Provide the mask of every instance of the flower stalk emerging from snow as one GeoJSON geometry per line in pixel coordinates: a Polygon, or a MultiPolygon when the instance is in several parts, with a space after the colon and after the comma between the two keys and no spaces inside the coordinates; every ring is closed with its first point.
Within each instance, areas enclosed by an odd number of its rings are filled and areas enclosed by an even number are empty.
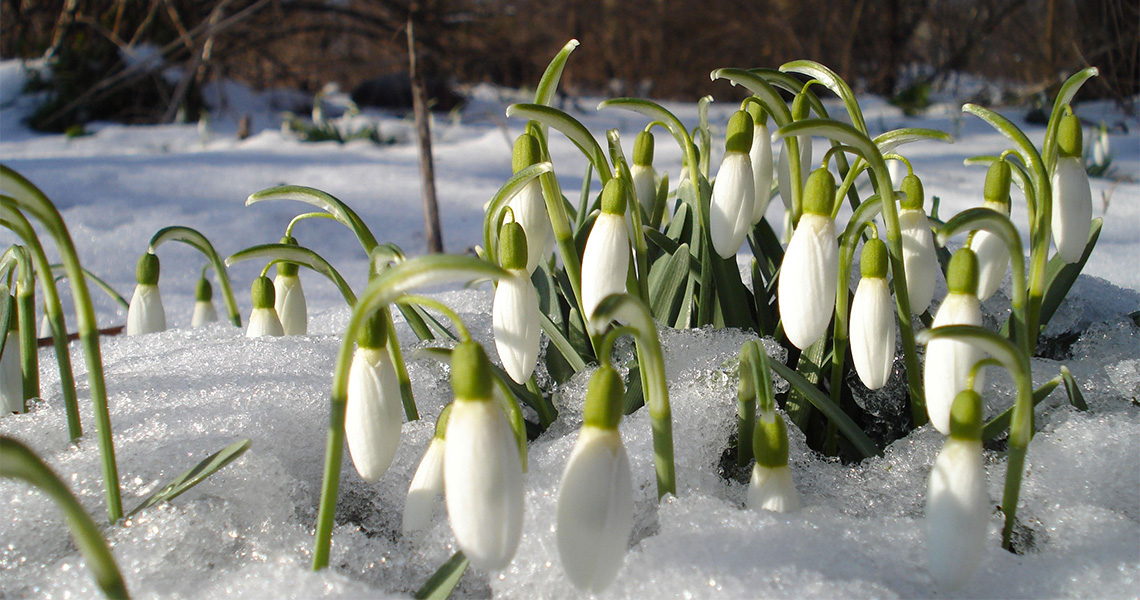
{"type": "MultiPolygon", "coordinates": [[[[950,435],[950,416],[952,404],[959,392],[967,389],[967,381],[974,366],[983,356],[981,351],[968,343],[954,340],[937,339],[930,342],[925,357],[924,380],[927,411],[932,425],[945,435],[950,435]]],[[[981,314],[980,303],[976,294],[978,262],[975,253],[967,248],[961,248],[953,255],[948,269],[947,280],[949,293],[940,305],[933,321],[933,328],[950,325],[981,325],[981,314]]],[[[980,386],[983,374],[979,371],[976,384],[980,386]]]]}
{"type": "MultiPolygon", "coordinates": [[[[978,288],[977,295],[980,301],[984,301],[991,297],[1000,286],[1010,265],[1010,255],[1007,245],[1001,237],[983,229],[973,234],[969,244],[970,249],[974,251],[978,259],[978,288]]],[[[998,160],[991,164],[986,177],[983,208],[992,210],[1005,217],[1010,216],[1010,200],[1011,168],[1005,160],[998,160]]]]}
{"type": "Polygon", "coordinates": [[[752,224],[756,194],[752,162],[749,154],[753,141],[753,118],[744,111],[736,111],[729,120],[726,137],[725,154],[714,182],[709,212],[709,233],[714,249],[721,258],[730,258],[738,252],[752,224]]]}
{"type": "Polygon", "coordinates": [[[850,332],[850,345],[853,363],[860,379],[869,389],[876,390],[885,385],[891,374],[895,353],[895,335],[894,306],[886,278],[888,261],[886,244],[877,238],[872,238],[864,244],[861,259],[861,277],[851,305],[850,332]]]}
{"type": "MultiPolygon", "coordinates": [[[[277,273],[274,279],[275,298],[274,307],[281,322],[284,335],[303,335],[307,333],[307,306],[299,275],[299,266],[295,263],[284,261],[277,263],[277,273]]],[[[281,239],[280,243],[295,246],[299,244],[293,237],[287,235],[281,239]]]]}
{"type": "Polygon", "coordinates": [[[624,214],[627,200],[627,184],[620,178],[610,178],[603,190],[601,204],[601,212],[598,216],[589,235],[583,254],[581,291],[584,314],[591,318],[601,300],[611,294],[620,294],[626,290],[626,279],[630,262],[629,236],[624,214]]]}
{"type": "Polygon", "coordinates": [[[128,309],[127,330],[127,335],[137,335],[164,331],[166,327],[165,317],[158,286],[160,268],[158,256],[149,252],[142,255],[137,263],[136,272],[137,284],[128,309]]]}
{"type": "Polygon", "coordinates": [[[262,276],[256,279],[251,287],[252,310],[246,332],[246,337],[273,336],[282,336],[284,333],[278,316],[274,307],[275,295],[273,283],[268,277],[262,276]]]}
{"type": "Polygon", "coordinates": [[[213,296],[212,286],[207,278],[203,276],[198,281],[195,292],[195,305],[191,323],[192,327],[200,327],[219,320],[212,300],[213,296]]]}
{"type": "Polygon", "coordinates": [[[1062,118],[1057,137],[1059,153],[1052,177],[1052,200],[1051,229],[1058,256],[1067,263],[1075,263],[1080,260],[1088,240],[1092,217],[1092,205],[1090,184],[1082,159],[1082,135],[1079,120],[1075,115],[1069,114],[1062,118]]]}
{"type": "Polygon", "coordinates": [[[536,367],[540,345],[539,301],[537,293],[525,269],[527,261],[527,248],[525,231],[517,222],[507,222],[502,227],[499,246],[501,265],[510,275],[499,279],[495,292],[492,309],[492,320],[495,344],[504,369],[515,382],[525,384],[536,367]]]}
{"type": "Polygon", "coordinates": [[[387,335],[386,320],[382,312],[377,311],[365,324],[357,336],[357,345],[350,368],[347,393],[345,432],[351,458],[360,477],[370,483],[377,481],[390,466],[399,444],[403,417],[399,385],[393,363],[386,349],[387,335]]]}
{"type": "MultiPolygon", "coordinates": [[[[526,269],[528,274],[532,273],[539,263],[551,254],[554,242],[554,234],[539,181],[533,179],[508,202],[515,219],[526,233],[528,246],[526,269]]],[[[532,134],[524,133],[515,142],[512,160],[513,171],[517,173],[527,167],[541,162],[542,153],[538,140],[532,134]]]]}
{"type": "Polygon", "coordinates": [[[557,538],[559,552],[566,575],[578,589],[593,594],[600,593],[613,582],[622,566],[633,524],[633,490],[630,462],[618,430],[625,390],[620,377],[607,363],[591,376],[584,408],[584,424],[562,474],[557,505],[557,538]]]}
{"type": "Polygon", "coordinates": [[[900,189],[905,195],[898,216],[902,245],[904,269],[911,312],[916,315],[924,313],[932,302],[936,280],[936,274],[940,272],[931,227],[924,208],[924,188],[918,177],[909,173],[903,180],[900,189]]]}
{"type": "Polygon", "coordinates": [[[785,333],[789,341],[798,348],[805,349],[822,337],[832,316],[838,282],[838,245],[835,224],[830,216],[836,188],[835,179],[824,166],[809,175],[804,194],[804,211],[785,253],[778,282],[778,306],[785,333]]]}

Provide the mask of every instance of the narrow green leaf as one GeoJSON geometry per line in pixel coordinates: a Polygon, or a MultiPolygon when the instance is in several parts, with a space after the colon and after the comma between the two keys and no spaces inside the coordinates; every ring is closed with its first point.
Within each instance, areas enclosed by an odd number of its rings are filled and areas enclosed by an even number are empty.
{"type": "Polygon", "coordinates": [[[808,401],[826,417],[838,426],[839,430],[864,457],[878,456],[883,453],[875,444],[842,409],[835,405],[828,396],[808,382],[804,377],[784,364],[771,359],[768,364],[775,372],[789,382],[794,390],[799,390],[808,401]]]}
{"type": "Polygon", "coordinates": [[[868,133],[864,117],[853,92],[845,81],[829,68],[817,62],[808,60],[797,60],[780,65],[779,70],[783,72],[791,72],[804,74],[818,81],[838,96],[843,102],[853,125],[864,134],[868,133]]]}
{"type": "Polygon", "coordinates": [[[135,508],[126,515],[130,517],[145,509],[160,503],[170,501],[197,485],[213,474],[234,461],[247,451],[252,444],[251,440],[243,439],[224,448],[206,458],[159,490],[153,493],[146,498],[135,508]]]}
{"type": "Polygon", "coordinates": [[[579,44],[578,40],[571,38],[555,56],[549,64],[540,79],[535,91],[534,104],[549,105],[555,96],[560,79],[570,55],[579,44]]]}
{"type": "Polygon", "coordinates": [[[919,141],[934,140],[954,144],[953,136],[940,130],[921,128],[902,128],[883,133],[875,137],[873,141],[878,146],[881,153],[886,154],[892,152],[900,146],[919,141]]]}
{"type": "Polygon", "coordinates": [[[674,321],[680,308],[685,288],[684,284],[689,277],[691,257],[688,244],[681,244],[674,253],[667,258],[663,258],[651,268],[649,275],[649,283],[651,306],[652,313],[657,320],[668,323],[674,321]]]}
{"type": "Polygon", "coordinates": [[[734,68],[721,68],[713,71],[710,76],[712,80],[725,79],[748,90],[754,94],[780,127],[786,125],[792,121],[792,116],[790,110],[778,91],[762,76],[749,70],[734,68]]]}
{"type": "Polygon", "coordinates": [[[352,307],[356,302],[356,295],[341,275],[322,257],[313,250],[298,245],[273,243],[254,246],[239,251],[225,259],[225,266],[231,266],[239,262],[252,259],[266,259],[275,262],[291,262],[308,268],[323,275],[331,281],[341,293],[347,303],[352,307]]]}
{"type": "Polygon", "coordinates": [[[353,231],[366,254],[371,255],[372,250],[379,244],[369,229],[355,212],[340,200],[328,193],[314,188],[292,185],[274,187],[256,192],[248,197],[246,201],[246,207],[261,201],[274,200],[291,200],[303,202],[319,208],[331,214],[337,220],[353,231]]]}
{"type": "MultiPolygon", "coordinates": [[[[1011,422],[1015,407],[1011,406],[986,423],[983,429],[982,440],[987,441],[994,439],[1008,428],[1011,422]]],[[[1033,392],[1032,400],[1034,407],[1043,401],[1062,383],[1062,376],[1057,376],[1044,384],[1033,392]]]]}
{"type": "Polygon", "coordinates": [[[1060,369],[1063,382],[1065,389],[1071,404],[1080,411],[1088,411],[1088,406],[1078,384],[1070,371],[1066,366],[1062,365],[1060,369]]]}
{"type": "MultiPolygon", "coordinates": [[[[827,339],[825,336],[802,351],[797,362],[796,370],[802,380],[809,384],[812,389],[818,390],[817,386],[822,378],[822,367],[826,362],[824,356],[827,344],[827,339]]],[[[807,391],[795,385],[788,395],[785,408],[790,418],[802,431],[806,432],[811,414],[812,403],[807,391]]]]}
{"type": "Polygon", "coordinates": [[[436,571],[413,596],[416,600],[444,600],[451,595],[468,566],[468,560],[462,551],[458,551],[436,571]]]}
{"type": "Polygon", "coordinates": [[[536,104],[513,104],[506,109],[506,117],[519,118],[535,121],[554,128],[561,132],[574,143],[592,164],[604,184],[613,176],[604,153],[588,129],[577,120],[563,111],[547,106],[536,104]]]}
{"type": "Polygon", "coordinates": [[[1057,133],[1063,113],[1062,107],[1071,103],[1072,99],[1087,80],[1099,75],[1099,70],[1095,67],[1089,67],[1072,75],[1061,87],[1055,100],[1045,135],[1043,155],[1047,172],[1051,173],[1056,162],[1057,154],[1056,139],[1057,133]]]}
{"type": "MultiPolygon", "coordinates": [[[[129,302],[104,280],[85,268],[81,267],[81,271],[87,280],[89,280],[93,283],[125,311],[129,309],[129,302]]],[[[56,282],[67,278],[67,272],[65,266],[60,263],[53,263],[49,266],[56,282]]]]}

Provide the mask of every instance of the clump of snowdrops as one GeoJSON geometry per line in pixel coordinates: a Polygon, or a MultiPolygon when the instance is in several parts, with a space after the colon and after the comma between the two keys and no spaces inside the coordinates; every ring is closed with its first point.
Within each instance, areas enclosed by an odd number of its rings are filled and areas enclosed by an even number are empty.
{"type": "MultiPolygon", "coordinates": [[[[1079,389],[1067,370],[1034,390],[1029,365],[1044,326],[1064,298],[1096,242],[1101,222],[1092,219],[1079,125],[1068,103],[1096,69],[1081,71],[1061,86],[1041,149],[1001,114],[976,105],[962,107],[1003,133],[1013,147],[966,162],[987,167],[985,193],[978,206],[944,221],[929,207],[921,178],[900,150],[916,140],[953,141],[941,131],[907,128],[871,135],[852,91],[839,76],[819,63],[797,60],[773,69],[718,69],[711,74],[750,92],[726,127],[721,161],[713,176],[714,132],[707,117],[710,98],[702,99],[695,127],[651,101],[623,97],[602,102],[598,109],[631,111],[646,117],[628,161],[618,131],[605,132],[605,150],[579,121],[550,105],[575,41],[553,59],[529,104],[511,105],[506,114],[526,123],[514,146],[513,175],[488,202],[478,257],[443,255],[408,258],[395,245],[379,243],[352,208],[321,190],[288,185],[254,193],[246,203],[295,199],[320,209],[293,219],[281,240],[231,254],[226,263],[255,259],[266,263],[254,286],[249,335],[305,333],[305,315],[297,268],[317,271],[337,285],[352,310],[333,373],[325,469],[313,551],[313,569],[327,568],[345,446],[360,477],[369,482],[383,477],[400,441],[401,421],[419,419],[393,319],[393,306],[420,339],[447,342],[428,353],[450,363],[454,402],[445,407],[408,491],[403,528],[408,536],[425,527],[441,492],[459,549],[416,595],[447,594],[468,565],[494,572],[512,562],[521,536],[527,441],[558,419],[551,388],[580,372],[592,370],[582,429],[563,473],[554,525],[565,572],[574,585],[590,594],[604,590],[620,573],[632,526],[630,463],[617,428],[622,416],[644,408],[651,416],[658,498],[677,493],[669,397],[658,327],[730,327],[748,330],[788,350],[788,364],[769,359],[762,344],[746,342],[739,365],[737,465],[752,468],[747,507],[759,510],[793,510],[812,499],[799,497],[788,466],[787,427],[798,427],[815,449],[852,461],[879,454],[888,440],[873,440],[858,424],[865,421],[847,383],[857,377],[870,390],[903,377],[909,410],[896,417],[910,429],[931,423],[947,440],[932,469],[926,509],[932,578],[942,587],[955,588],[971,576],[987,531],[982,441],[1008,435],[1002,545],[1010,551],[1026,451],[1033,434],[1033,407],[1062,383],[1074,406],[1083,407],[1079,389]],[[369,286],[357,296],[329,263],[292,236],[297,223],[312,217],[333,218],[353,231],[370,261],[369,286]],[[414,291],[425,286],[480,279],[494,281],[494,341],[503,365],[494,365],[450,306],[414,291]],[[546,143],[555,133],[568,137],[589,161],[576,202],[564,194],[546,143]],[[1014,407],[985,422],[984,369],[1006,368],[1018,386],[1014,407]],[[980,300],[992,293],[1010,272],[1010,318],[997,332],[981,326],[980,300]],[[684,166],[674,176],[653,166],[656,129],[679,146],[684,166]],[[636,361],[623,375],[610,361],[614,342],[626,334],[635,339],[636,361]],[[1012,201],[1026,202],[1030,240],[1026,250],[1008,214],[1012,201]],[[783,207],[784,242],[764,215],[777,194],[783,207]],[[842,121],[829,116],[819,94],[837,95],[847,113],[842,121]],[[945,278],[949,293],[930,314],[937,277],[945,278]],[[771,377],[788,380],[792,391],[775,397],[771,377]],[[886,161],[905,164],[906,176],[895,182],[886,161]],[[849,286],[857,254],[861,276],[855,290],[849,286]],[[845,203],[852,213],[842,227],[836,220],[845,203]],[[750,254],[745,278],[737,262],[750,254]],[[919,358],[919,344],[927,344],[925,366],[919,358]]],[[[181,228],[155,237],[182,240],[204,251],[228,292],[224,267],[200,235],[181,228]]],[[[139,286],[158,286],[154,239],[139,266],[139,286]]]]}

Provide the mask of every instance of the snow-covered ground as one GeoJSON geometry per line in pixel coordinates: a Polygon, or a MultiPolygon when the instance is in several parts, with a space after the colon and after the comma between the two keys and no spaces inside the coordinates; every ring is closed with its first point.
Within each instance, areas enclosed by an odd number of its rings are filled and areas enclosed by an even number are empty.
{"type": "MultiPolygon", "coordinates": [[[[331,371],[348,310],[334,286],[310,272],[303,273],[311,317],[308,337],[248,339],[228,325],[189,329],[194,289],[204,259],[184,244],[161,247],[163,294],[170,331],[144,336],[103,338],[102,345],[124,500],[127,508],[217,448],[247,436],[254,444],[244,457],[177,500],[105,529],[131,592],[140,597],[406,597],[456,549],[440,502],[434,527],[417,541],[399,535],[404,493],[450,391],[443,368],[426,357],[408,364],[422,420],[406,424],[394,465],[376,485],[362,482],[346,459],[330,566],[318,574],[308,570],[324,453],[331,371]]],[[[717,468],[735,422],[735,380],[725,372],[748,336],[738,331],[663,331],[677,443],[678,497],[656,505],[647,411],[624,420],[621,429],[633,463],[636,509],[634,534],[623,570],[604,597],[672,598],[941,596],[927,574],[922,510],[927,474],[943,438],[927,426],[892,444],[882,457],[847,466],[821,458],[792,431],[792,464],[805,509],[790,516],[742,511],[745,485],[719,477],[717,468]]],[[[84,265],[129,298],[137,259],[154,232],[167,225],[186,225],[205,233],[222,255],[279,238],[290,218],[309,209],[298,203],[243,204],[251,192],[287,182],[325,189],[353,207],[378,237],[417,255],[424,250],[417,149],[413,144],[306,144],[282,135],[272,98],[227,85],[228,110],[214,115],[207,133],[192,125],[146,126],[94,125],[90,136],[72,139],[29,132],[20,123],[32,100],[19,95],[20,63],[0,63],[0,160],[41,187],[60,206],[84,265]],[[253,137],[236,140],[236,120],[247,111],[253,118],[253,137]]],[[[1068,364],[1085,391],[1091,411],[1076,412],[1056,393],[1040,407],[1019,514],[1033,539],[1030,553],[1014,556],[999,549],[1000,515],[994,513],[982,568],[957,594],[965,597],[1136,596],[1140,578],[1140,329],[1130,316],[1140,306],[1140,121],[1099,102],[1076,107],[1081,117],[1113,126],[1114,165],[1123,182],[1093,179],[1094,213],[1106,222],[1094,255],[1047,333],[1082,332],[1064,361],[1034,359],[1035,382],[1042,383],[1068,364]]],[[[510,146],[523,124],[503,118],[504,103],[527,98],[482,86],[456,119],[437,118],[432,133],[445,248],[458,254],[481,242],[482,206],[510,175],[510,146]]],[[[513,563],[501,573],[468,572],[458,588],[464,596],[576,597],[559,564],[552,524],[558,481],[579,425],[586,378],[582,374],[561,390],[560,422],[530,445],[523,542],[513,563]]],[[[9,511],[0,525],[0,597],[88,597],[96,589],[53,504],[21,483],[1,481],[0,501],[9,511]]],[[[923,143],[903,148],[945,217],[980,203],[984,169],[962,166],[963,158],[1007,149],[1006,139],[950,102],[912,119],[877,98],[863,104],[872,133],[903,126],[930,127],[953,133],[955,144],[923,143]]],[[[41,352],[43,398],[28,414],[0,418],[0,433],[20,438],[45,457],[97,519],[106,513],[81,349],[72,346],[86,437],[69,444],[51,350],[41,352]]],[[[346,229],[330,220],[309,220],[296,227],[297,240],[327,257],[359,292],[366,282],[366,258],[346,229]]],[[[485,288],[441,293],[485,343],[490,336],[490,292],[485,288]]],[[[595,101],[581,101],[588,110],[574,113],[595,135],[616,127],[628,144],[646,120],[630,112],[592,110],[595,101]]],[[[571,143],[555,133],[550,152],[565,189],[574,198],[586,163],[571,143]]],[[[248,285],[262,265],[249,262],[230,269],[244,319],[250,310],[248,285]]],[[[988,414],[1009,406],[1013,384],[998,373],[985,394],[988,414]]],[[[656,165],[676,176],[681,156],[670,140],[658,135],[656,165]]],[[[121,325],[125,311],[95,291],[99,326],[121,325]]],[[[1004,459],[987,452],[990,498],[997,504],[1005,471],[1004,459]]],[[[383,134],[409,139],[410,124],[386,115],[383,134]]],[[[713,103],[709,118],[721,129],[735,103],[713,103]]],[[[696,105],[667,104],[690,127],[696,123],[696,105]]],[[[1013,219],[1024,231],[1025,211],[1015,192],[1013,219]]],[[[999,293],[985,308],[999,314],[1009,302],[999,293]]],[[[420,344],[400,325],[408,356],[420,344]]],[[[1031,139],[1041,140],[1044,127],[1024,126],[1031,139]]],[[[1019,108],[1004,112],[1024,127],[1019,108]]],[[[777,201],[767,217],[781,223],[777,201]]],[[[722,81],[709,92],[727,94],[722,81]]]]}

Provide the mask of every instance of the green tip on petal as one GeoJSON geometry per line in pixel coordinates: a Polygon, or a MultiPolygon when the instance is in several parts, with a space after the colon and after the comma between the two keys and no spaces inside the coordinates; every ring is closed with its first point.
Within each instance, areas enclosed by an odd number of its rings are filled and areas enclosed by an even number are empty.
{"type": "Polygon", "coordinates": [[[748,114],[752,117],[754,126],[765,124],[768,118],[767,112],[759,102],[748,102],[747,110],[748,114]]]}
{"type": "Polygon", "coordinates": [[[996,202],[1005,204],[1009,204],[1009,197],[1011,186],[1011,166],[1004,160],[997,160],[992,163],[987,172],[984,189],[984,199],[989,202],[996,202]]]}
{"type": "Polygon", "coordinates": [[[1057,138],[1057,146],[1061,156],[1074,157],[1081,157],[1083,150],[1083,140],[1081,124],[1078,117],[1073,114],[1069,114],[1062,117],[1058,131],[1057,138]]]}
{"type": "Polygon", "coordinates": [[[983,428],[983,410],[981,396],[975,391],[970,389],[959,392],[952,404],[950,416],[950,436],[957,439],[975,441],[981,440],[983,428]]]}
{"type": "Polygon", "coordinates": [[[601,210],[604,212],[621,216],[624,215],[627,201],[627,185],[623,179],[614,177],[607,182],[603,190],[601,202],[601,210]]]}
{"type": "Polygon", "coordinates": [[[253,308],[258,309],[273,308],[275,300],[275,292],[273,283],[268,277],[262,276],[255,279],[251,287],[251,296],[253,308]]]}
{"type": "Polygon", "coordinates": [[[901,202],[902,208],[912,210],[922,210],[924,203],[924,190],[923,185],[920,179],[912,173],[904,177],[899,189],[906,195],[901,202]]]}
{"type": "Polygon", "coordinates": [[[211,301],[213,294],[212,285],[206,277],[201,277],[196,285],[195,296],[196,301],[211,301]]]}
{"type": "Polygon", "coordinates": [[[612,430],[616,429],[622,415],[625,390],[620,376],[611,366],[601,366],[590,378],[584,406],[584,424],[602,429],[612,430]]]}
{"type": "Polygon", "coordinates": [[[387,320],[383,312],[378,310],[371,315],[362,325],[361,329],[357,333],[356,340],[358,347],[376,349],[382,348],[386,345],[387,339],[387,320]]]}
{"type": "Polygon", "coordinates": [[[746,154],[750,151],[752,143],[754,127],[752,117],[745,112],[737,110],[731,117],[728,123],[727,128],[725,148],[727,152],[736,152],[746,154]]]}
{"type": "Polygon", "coordinates": [[[977,257],[974,251],[967,247],[963,247],[955,252],[950,261],[947,272],[947,285],[950,293],[954,293],[976,295],[977,291],[979,267],[977,257]]]}
{"type": "Polygon", "coordinates": [[[492,374],[489,360],[482,346],[473,341],[465,341],[456,346],[452,353],[451,366],[451,383],[456,399],[468,401],[490,401],[492,397],[492,374]]]}
{"type": "Polygon", "coordinates": [[[804,192],[804,201],[803,212],[830,217],[833,206],[836,189],[835,177],[824,167],[820,167],[812,171],[806,182],[804,192]]]}
{"type": "Polygon", "coordinates": [[[527,240],[525,232],[520,224],[512,221],[503,224],[500,234],[499,246],[500,264],[505,269],[524,269],[528,260],[527,240]]]}
{"type": "Polygon", "coordinates": [[[541,149],[537,138],[528,133],[524,133],[516,139],[513,151],[512,164],[512,168],[516,173],[524,169],[541,161],[541,149]]]}
{"type": "Polygon", "coordinates": [[[136,267],[136,279],[138,284],[153,285],[157,285],[160,273],[160,265],[158,257],[154,254],[149,252],[142,255],[139,260],[136,267]]]}
{"type": "Polygon", "coordinates": [[[865,243],[861,255],[861,269],[862,277],[867,278],[885,278],[887,274],[888,257],[886,244],[881,240],[877,238],[872,238],[865,243]]]}
{"type": "Polygon", "coordinates": [[[453,402],[445,405],[441,411],[437,420],[433,437],[441,439],[445,439],[447,426],[454,404],[453,402]]]}
{"type": "Polygon", "coordinates": [[[651,166],[654,156],[654,137],[652,133],[648,131],[642,131],[636,136],[634,145],[633,160],[633,165],[651,166]]]}
{"type": "Polygon", "coordinates": [[[769,422],[763,415],[756,420],[753,436],[753,448],[757,463],[762,466],[771,468],[787,466],[788,462],[789,451],[786,426],[783,419],[776,413],[773,420],[769,422]]]}
{"type": "MultiPolygon", "coordinates": [[[[277,265],[277,274],[284,277],[296,277],[299,271],[299,267],[296,263],[286,262],[279,262],[277,265]]],[[[294,246],[299,246],[299,244],[294,237],[286,235],[281,238],[279,243],[294,246]]]]}

